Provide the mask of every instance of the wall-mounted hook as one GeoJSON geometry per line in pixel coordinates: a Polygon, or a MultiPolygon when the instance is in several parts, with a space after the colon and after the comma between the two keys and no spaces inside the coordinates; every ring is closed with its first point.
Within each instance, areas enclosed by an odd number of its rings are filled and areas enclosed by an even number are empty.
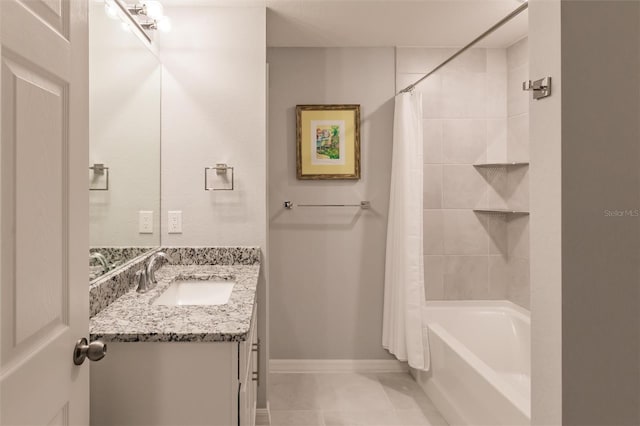
{"type": "Polygon", "coordinates": [[[533,91],[533,100],[538,100],[547,97],[551,95],[551,77],[546,77],[534,81],[528,80],[522,83],[522,89],[525,91],[533,91]]]}

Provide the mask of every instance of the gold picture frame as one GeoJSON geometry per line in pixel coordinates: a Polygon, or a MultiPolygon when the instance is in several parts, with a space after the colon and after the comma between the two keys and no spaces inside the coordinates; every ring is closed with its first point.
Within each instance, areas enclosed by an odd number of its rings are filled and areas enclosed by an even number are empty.
{"type": "Polygon", "coordinates": [[[296,132],[297,178],[303,180],[355,180],[360,179],[360,105],[352,104],[342,105],[296,105],[296,132]]]}

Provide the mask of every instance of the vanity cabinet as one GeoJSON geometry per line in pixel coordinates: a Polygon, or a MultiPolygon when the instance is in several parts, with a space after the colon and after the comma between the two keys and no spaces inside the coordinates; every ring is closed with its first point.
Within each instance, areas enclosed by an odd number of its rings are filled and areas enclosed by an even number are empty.
{"type": "Polygon", "coordinates": [[[91,363],[91,425],[168,425],[254,426],[256,405],[259,348],[257,336],[257,306],[254,305],[250,330],[243,342],[200,342],[180,341],[158,342],[108,342],[108,356],[99,362],[91,363]]]}

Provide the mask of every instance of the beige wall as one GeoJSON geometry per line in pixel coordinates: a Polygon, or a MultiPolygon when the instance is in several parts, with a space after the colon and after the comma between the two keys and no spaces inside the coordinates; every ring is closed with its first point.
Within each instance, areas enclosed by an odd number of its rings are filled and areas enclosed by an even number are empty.
{"type": "MultiPolygon", "coordinates": [[[[471,49],[417,87],[423,94],[424,140],[424,229],[425,283],[427,299],[510,299],[528,308],[528,217],[511,218],[504,215],[491,215],[473,212],[474,208],[499,208],[528,209],[528,186],[527,167],[509,168],[499,167],[485,168],[473,167],[478,163],[514,161],[528,162],[528,141],[522,136],[527,131],[521,127],[525,120],[526,96],[515,82],[525,68],[527,58],[526,41],[508,49],[471,49]]],[[[398,48],[397,53],[397,87],[404,87],[454,53],[456,49],[418,48],[398,48]]]]}
{"type": "MultiPolygon", "coordinates": [[[[256,245],[262,247],[263,263],[258,291],[259,315],[259,334],[263,343],[263,353],[268,353],[268,282],[266,204],[266,14],[265,7],[242,7],[168,6],[165,13],[172,18],[173,30],[166,34],[158,33],[158,43],[163,64],[162,87],[162,244],[166,246],[223,246],[256,245]],[[235,191],[204,191],[204,167],[225,163],[235,167],[235,191]],[[169,210],[181,210],[183,214],[183,233],[168,234],[166,217],[169,210]]],[[[268,361],[263,355],[260,367],[259,407],[265,407],[268,361]]]]}
{"type": "Polygon", "coordinates": [[[268,54],[270,75],[269,100],[269,195],[271,274],[270,312],[271,316],[271,359],[381,359],[390,357],[381,344],[385,247],[391,160],[394,86],[394,50],[390,48],[270,48],[268,54]],[[300,181],[296,179],[295,140],[295,105],[300,104],[330,104],[353,103],[361,104],[362,178],[358,181],[300,181]],[[297,208],[290,211],[283,209],[282,203],[286,200],[302,203],[351,203],[369,199],[373,205],[371,211],[361,211],[356,208],[297,208]]]}

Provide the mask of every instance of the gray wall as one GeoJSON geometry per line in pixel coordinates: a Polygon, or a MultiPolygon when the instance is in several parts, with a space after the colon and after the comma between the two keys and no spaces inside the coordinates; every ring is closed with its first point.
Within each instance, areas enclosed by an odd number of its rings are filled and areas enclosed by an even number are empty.
{"type": "Polygon", "coordinates": [[[640,3],[635,1],[562,1],[561,20],[562,38],[562,368],[563,425],[640,425],[640,217],[635,215],[640,206],[640,61],[640,3]],[[607,211],[621,211],[622,216],[608,216],[607,211]]]}
{"type": "MultiPolygon", "coordinates": [[[[258,331],[263,347],[268,347],[268,273],[266,207],[266,82],[266,11],[264,6],[216,7],[171,5],[167,7],[167,15],[172,17],[173,30],[169,33],[158,33],[157,40],[163,65],[162,84],[162,228],[162,245],[167,246],[223,246],[256,245],[261,247],[263,264],[258,285],[258,331]],[[204,191],[203,186],[204,168],[222,162],[234,167],[235,190],[231,191],[204,191]],[[166,211],[182,210],[182,234],[168,234],[166,211]]],[[[267,400],[268,365],[266,357],[261,357],[258,407],[265,407],[267,400]]]]}
{"type": "Polygon", "coordinates": [[[395,90],[394,50],[389,48],[273,48],[266,53],[269,64],[269,150],[270,280],[270,354],[272,359],[382,359],[390,357],[381,345],[384,263],[392,145],[393,101],[395,90]],[[358,181],[300,181],[296,179],[295,140],[295,105],[300,104],[341,104],[354,103],[361,105],[362,178],[358,181]],[[372,201],[372,210],[303,208],[283,210],[283,200],[305,203],[372,201]]]}

